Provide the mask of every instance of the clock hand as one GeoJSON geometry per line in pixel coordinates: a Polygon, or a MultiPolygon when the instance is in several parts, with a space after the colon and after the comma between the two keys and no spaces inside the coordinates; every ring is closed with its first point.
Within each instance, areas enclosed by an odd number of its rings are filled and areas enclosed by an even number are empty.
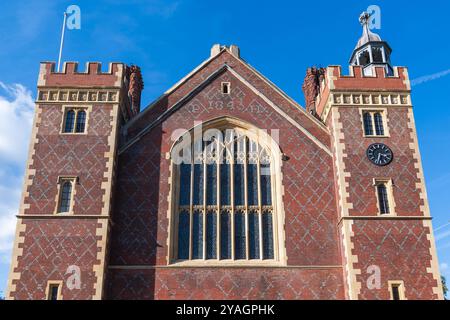
{"type": "Polygon", "coordinates": [[[381,153],[379,153],[377,159],[376,163],[377,162],[378,163],[380,161],[381,153]]]}

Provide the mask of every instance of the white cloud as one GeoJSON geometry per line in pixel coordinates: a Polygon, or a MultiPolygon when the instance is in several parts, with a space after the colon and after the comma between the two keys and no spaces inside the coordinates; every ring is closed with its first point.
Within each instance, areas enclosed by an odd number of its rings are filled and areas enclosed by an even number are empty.
{"type": "Polygon", "coordinates": [[[23,86],[19,84],[8,85],[0,82],[0,263],[9,263],[10,255],[15,229],[15,216],[18,210],[22,186],[23,173],[25,166],[33,117],[34,104],[31,92],[23,86]]]}
{"type": "Polygon", "coordinates": [[[448,268],[448,264],[446,263],[441,263],[440,265],[440,269],[442,272],[447,270],[448,268]]]}

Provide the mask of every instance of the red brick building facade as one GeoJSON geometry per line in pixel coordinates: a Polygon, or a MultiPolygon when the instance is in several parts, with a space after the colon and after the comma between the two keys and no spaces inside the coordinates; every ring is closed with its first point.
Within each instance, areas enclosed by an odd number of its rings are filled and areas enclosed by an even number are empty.
{"type": "MultiPolygon", "coordinates": [[[[442,290],[412,107],[407,68],[390,66],[390,47],[364,25],[364,31],[352,58],[349,75],[343,75],[339,66],[308,69],[304,84],[306,110],[243,60],[237,47],[213,46],[210,57],[141,112],[140,97],[143,81],[138,67],[113,62],[106,73],[101,71],[100,63],[89,63],[84,72],[77,71],[77,63],[66,63],[63,72],[54,72],[54,63],[41,63],[35,115],[7,294],[10,299],[400,299],[442,299],[442,290]],[[239,192],[236,162],[231,165],[231,185],[225,183],[227,171],[210,171],[196,180],[196,170],[209,170],[207,152],[203,153],[202,164],[190,167],[188,183],[183,185],[183,169],[174,159],[174,150],[198,128],[228,129],[236,128],[259,143],[257,150],[270,150],[270,174],[266,177],[259,173],[263,168],[261,157],[258,161],[258,176],[252,181],[250,162],[243,166],[244,191],[239,192]],[[275,143],[263,145],[262,136],[275,143]],[[257,184],[255,203],[250,203],[257,184]],[[231,187],[229,199],[222,195],[231,187]],[[266,132],[251,136],[258,129],[266,132]],[[241,195],[244,203],[236,205],[241,195]],[[201,194],[195,201],[197,188],[201,194]]],[[[245,137],[244,159],[250,159],[253,140],[245,137]]]]}

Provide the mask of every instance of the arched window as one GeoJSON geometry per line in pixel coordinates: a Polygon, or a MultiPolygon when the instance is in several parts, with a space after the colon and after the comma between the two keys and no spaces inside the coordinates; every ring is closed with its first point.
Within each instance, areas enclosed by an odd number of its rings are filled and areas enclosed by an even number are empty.
{"type": "Polygon", "coordinates": [[[64,125],[64,132],[67,133],[73,132],[74,127],[75,115],[75,111],[73,110],[68,110],[66,113],[64,125]]]}
{"type": "Polygon", "coordinates": [[[72,188],[72,181],[68,180],[62,182],[62,184],[60,194],[60,199],[59,204],[58,213],[66,213],[70,211],[71,202],[72,188]]]}
{"type": "Polygon", "coordinates": [[[80,133],[84,132],[85,128],[86,116],[86,112],[83,110],[81,110],[77,112],[76,127],[75,132],[80,133]]]}
{"type": "Polygon", "coordinates": [[[277,221],[274,203],[275,164],[270,149],[255,136],[241,129],[235,128],[218,129],[209,137],[205,134],[183,148],[185,162],[174,164],[176,186],[175,191],[173,235],[174,242],[172,258],[176,261],[185,260],[199,260],[214,261],[227,260],[252,261],[273,260],[277,258],[275,245],[277,221]]]}
{"type": "Polygon", "coordinates": [[[378,112],[374,114],[374,118],[375,130],[377,136],[380,136],[384,135],[384,131],[382,115],[378,112]]]}
{"type": "Polygon", "coordinates": [[[364,126],[365,135],[373,135],[372,118],[370,112],[365,112],[363,116],[364,126]]]}
{"type": "Polygon", "coordinates": [[[376,186],[377,188],[378,198],[380,214],[388,214],[390,213],[389,200],[388,194],[387,185],[386,183],[380,183],[376,186]]]}

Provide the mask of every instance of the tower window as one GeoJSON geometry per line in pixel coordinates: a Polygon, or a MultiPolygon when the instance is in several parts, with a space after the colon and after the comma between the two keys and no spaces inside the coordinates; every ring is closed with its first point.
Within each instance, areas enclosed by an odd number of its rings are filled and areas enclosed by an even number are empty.
{"type": "Polygon", "coordinates": [[[87,118],[87,114],[86,109],[82,108],[71,108],[67,109],[64,115],[63,128],[62,133],[84,133],[86,125],[87,118]]]}
{"type": "Polygon", "coordinates": [[[393,203],[392,190],[392,183],[390,179],[388,180],[375,180],[376,194],[378,205],[379,214],[384,215],[393,213],[392,207],[393,203]]]}
{"type": "Polygon", "coordinates": [[[223,138],[202,141],[202,137],[190,145],[193,164],[183,163],[176,166],[178,183],[177,206],[175,210],[175,232],[177,239],[173,258],[178,261],[182,260],[209,261],[213,260],[248,261],[274,260],[276,256],[274,246],[274,220],[276,216],[272,202],[273,178],[271,169],[274,165],[271,161],[270,151],[256,140],[246,135],[245,131],[230,129],[219,131],[223,138]]]}
{"type": "Polygon", "coordinates": [[[368,50],[367,49],[359,53],[358,57],[359,65],[360,65],[364,66],[369,64],[370,62],[370,54],[368,50]]]}
{"type": "Polygon", "coordinates": [[[405,300],[405,294],[404,285],[403,281],[389,281],[388,283],[390,294],[390,299],[393,300],[405,300]]]}
{"type": "Polygon", "coordinates": [[[223,82],[221,83],[222,93],[225,94],[230,94],[231,85],[230,82],[223,82]]]}
{"type": "Polygon", "coordinates": [[[377,111],[379,110],[375,111],[363,111],[362,116],[363,114],[363,123],[364,135],[367,136],[386,136],[385,129],[385,118],[383,115],[383,111],[377,111]]]}
{"type": "Polygon", "coordinates": [[[373,62],[376,63],[382,63],[384,62],[382,48],[380,47],[372,47],[372,52],[373,62]]]}
{"type": "Polygon", "coordinates": [[[76,178],[61,178],[59,182],[60,185],[59,190],[59,197],[57,213],[68,213],[71,211],[72,207],[73,193],[73,189],[75,181],[76,178]]]}
{"type": "Polygon", "coordinates": [[[67,133],[72,132],[74,127],[75,115],[75,111],[73,110],[68,110],[66,114],[65,119],[64,132],[67,133]]]}
{"type": "Polygon", "coordinates": [[[47,300],[61,300],[62,298],[61,292],[62,288],[62,281],[49,281],[47,285],[46,296],[47,296],[47,300]]]}
{"type": "Polygon", "coordinates": [[[363,116],[364,126],[365,135],[373,135],[372,117],[370,112],[365,112],[363,116]]]}
{"type": "Polygon", "coordinates": [[[374,118],[375,132],[377,136],[383,136],[384,134],[383,120],[382,117],[381,113],[377,112],[375,113],[374,114],[374,118]]]}
{"type": "Polygon", "coordinates": [[[75,132],[80,133],[84,132],[85,129],[86,113],[84,110],[81,110],[77,112],[76,127],[75,132]]]}
{"type": "Polygon", "coordinates": [[[388,196],[387,193],[387,189],[386,184],[378,184],[377,187],[378,196],[380,213],[383,214],[388,214],[390,213],[388,196]]]}

